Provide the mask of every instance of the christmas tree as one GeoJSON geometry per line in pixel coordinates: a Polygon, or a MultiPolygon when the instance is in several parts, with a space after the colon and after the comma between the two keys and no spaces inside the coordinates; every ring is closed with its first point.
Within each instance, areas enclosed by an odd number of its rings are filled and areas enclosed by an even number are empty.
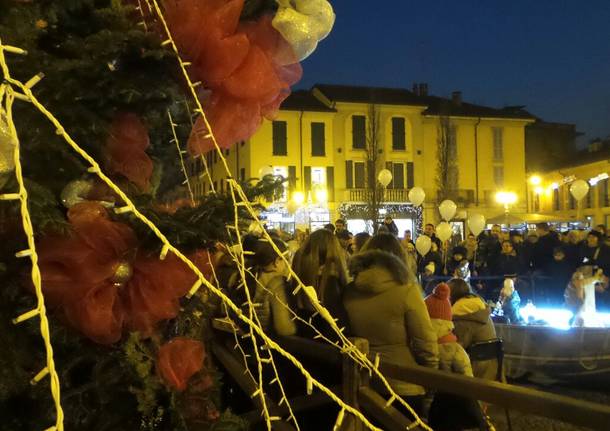
{"type": "Polygon", "coordinates": [[[272,115],[301,74],[297,58],[270,23],[279,6],[273,1],[123,1],[114,0],[24,1],[1,0],[0,51],[5,81],[0,92],[0,215],[0,274],[3,284],[0,301],[1,341],[6,348],[0,358],[0,429],[46,429],[52,422],[70,429],[104,430],[109,429],[245,429],[246,424],[226,410],[219,414],[218,377],[206,357],[207,319],[215,302],[204,292],[185,299],[198,277],[159,240],[159,234],[188,257],[210,279],[215,250],[236,240],[230,228],[235,216],[247,226],[253,214],[236,203],[272,199],[283,191],[283,179],[270,176],[241,184],[239,197],[215,192],[195,199],[188,189],[188,178],[180,145],[188,143],[191,158],[212,149],[211,128],[218,128],[218,142],[226,147],[252,134],[265,116],[272,115]],[[38,283],[46,304],[44,339],[53,345],[52,357],[40,347],[40,328],[29,309],[41,314],[35,279],[28,278],[32,264],[15,252],[28,249],[27,236],[19,233],[29,220],[43,283],[38,283]],[[175,55],[179,47],[193,63],[188,82],[181,73],[187,63],[175,55]],[[158,229],[156,233],[133,213],[130,202],[158,229]],[[211,119],[206,128],[199,115],[203,104],[211,119]],[[190,79],[203,81],[192,99],[190,79]],[[170,30],[177,36],[173,51],[166,41],[170,30]],[[52,392],[41,381],[50,373],[52,392]],[[257,82],[255,75],[266,67],[268,74],[257,82]],[[98,173],[102,171],[117,189],[112,188],[98,173]],[[66,144],[68,137],[80,150],[66,144]]]}

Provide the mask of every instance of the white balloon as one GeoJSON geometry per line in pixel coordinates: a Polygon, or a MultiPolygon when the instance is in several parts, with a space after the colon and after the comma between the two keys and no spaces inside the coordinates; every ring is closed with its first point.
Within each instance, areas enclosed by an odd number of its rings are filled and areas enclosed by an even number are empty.
{"type": "Polygon", "coordinates": [[[274,171],[272,166],[267,165],[260,168],[258,174],[259,172],[259,178],[261,178],[261,179],[268,175],[274,175],[274,171]]]}
{"type": "Polygon", "coordinates": [[[378,180],[382,185],[383,187],[387,187],[390,183],[392,180],[392,174],[388,169],[384,169],[379,172],[378,176],[378,180]]]}
{"type": "Polygon", "coordinates": [[[471,214],[468,220],[468,226],[471,232],[476,236],[477,236],[485,229],[486,221],[485,217],[481,214],[471,214]]]}
{"type": "Polygon", "coordinates": [[[447,241],[452,235],[452,227],[446,222],[441,222],[436,228],[436,236],[443,242],[447,241]]]}
{"type": "Polygon", "coordinates": [[[425,235],[420,235],[417,239],[415,245],[417,250],[421,256],[425,256],[429,251],[431,247],[431,238],[425,235]]]}
{"type": "Polygon", "coordinates": [[[441,215],[442,218],[446,221],[448,221],[452,219],[456,213],[457,209],[457,206],[453,201],[449,200],[443,200],[439,206],[439,211],[441,215]]]}
{"type": "Polygon", "coordinates": [[[578,201],[579,201],[584,198],[587,194],[589,190],[589,185],[586,181],[582,180],[577,180],[572,183],[570,187],[570,191],[573,197],[578,201]]]}
{"type": "Polygon", "coordinates": [[[295,201],[291,200],[289,201],[288,201],[286,205],[286,209],[289,214],[294,214],[298,209],[298,205],[295,201]]]}
{"type": "Polygon", "coordinates": [[[414,187],[409,191],[408,196],[409,200],[413,205],[417,207],[421,205],[424,201],[425,197],[425,193],[423,189],[419,187],[414,187]]]}

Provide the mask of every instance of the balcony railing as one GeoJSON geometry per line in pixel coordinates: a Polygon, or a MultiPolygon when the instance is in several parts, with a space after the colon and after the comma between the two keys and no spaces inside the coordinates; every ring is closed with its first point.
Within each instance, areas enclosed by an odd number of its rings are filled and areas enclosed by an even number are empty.
{"type": "MultiPolygon", "coordinates": [[[[372,191],[373,190],[361,188],[355,188],[353,189],[348,189],[346,195],[347,200],[351,202],[366,202],[370,200],[372,191]]],[[[383,200],[387,202],[408,202],[408,189],[393,189],[389,188],[384,191],[383,200]]]]}
{"type": "Polygon", "coordinates": [[[475,194],[474,190],[470,189],[457,189],[453,190],[449,190],[444,193],[444,199],[449,199],[455,202],[459,206],[469,206],[475,204],[475,194]]]}

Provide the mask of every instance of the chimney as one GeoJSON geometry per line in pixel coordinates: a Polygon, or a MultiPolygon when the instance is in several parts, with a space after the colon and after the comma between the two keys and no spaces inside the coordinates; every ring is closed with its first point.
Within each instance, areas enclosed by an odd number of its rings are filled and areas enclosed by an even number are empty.
{"type": "Polygon", "coordinates": [[[420,96],[428,96],[428,84],[426,83],[420,83],[420,96]]]}
{"type": "Polygon", "coordinates": [[[412,87],[412,91],[415,95],[420,96],[427,96],[428,94],[428,84],[426,83],[414,83],[412,87]]]}
{"type": "Polygon", "coordinates": [[[452,92],[452,103],[458,106],[461,106],[462,102],[462,92],[460,91],[456,91],[452,92]]]}

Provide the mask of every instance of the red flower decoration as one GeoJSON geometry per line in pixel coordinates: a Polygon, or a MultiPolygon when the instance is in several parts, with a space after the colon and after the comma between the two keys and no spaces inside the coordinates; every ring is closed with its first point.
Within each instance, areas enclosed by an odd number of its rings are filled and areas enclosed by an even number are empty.
{"type": "MultiPolygon", "coordinates": [[[[135,331],[146,337],[152,333],[159,322],[176,317],[179,310],[179,298],[185,295],[196,280],[196,276],[184,263],[171,253],[163,260],[141,254],[137,251],[137,241],[130,227],[122,223],[112,221],[104,207],[94,202],[83,202],[71,207],[67,215],[74,232],[68,237],[45,237],[39,245],[39,252],[43,291],[48,304],[61,310],[68,322],[87,337],[100,344],[109,344],[119,341],[124,330],[135,331]],[[122,266],[131,269],[125,280],[117,280],[117,270],[122,266]]],[[[208,278],[211,274],[210,258],[207,251],[200,251],[189,257],[208,278]]]]}
{"type": "MultiPolygon", "coordinates": [[[[290,94],[290,87],[301,79],[302,70],[291,47],[273,27],[270,16],[264,16],[253,22],[239,22],[244,0],[167,0],[164,4],[168,24],[181,53],[193,64],[188,68],[194,80],[203,82],[210,91],[202,93],[204,108],[214,134],[221,147],[228,148],[238,141],[247,139],[259,128],[263,117],[272,118],[279,108],[280,103],[290,94]]],[[[199,156],[214,147],[203,121],[199,117],[192,131],[188,144],[190,153],[199,156]]]]}
{"type": "Polygon", "coordinates": [[[153,170],[153,162],[145,151],[148,147],[150,143],[147,129],[137,115],[130,113],[118,114],[113,121],[110,128],[109,137],[106,145],[106,149],[108,161],[107,166],[108,171],[112,174],[121,174],[130,181],[137,185],[140,190],[144,191],[148,191],[150,187],[150,180],[153,170]]]}
{"type": "Polygon", "coordinates": [[[203,362],[206,356],[204,346],[201,342],[191,339],[183,337],[177,337],[160,347],[157,358],[157,370],[161,377],[167,385],[176,390],[181,391],[185,390],[189,379],[203,368],[203,362]]]}

